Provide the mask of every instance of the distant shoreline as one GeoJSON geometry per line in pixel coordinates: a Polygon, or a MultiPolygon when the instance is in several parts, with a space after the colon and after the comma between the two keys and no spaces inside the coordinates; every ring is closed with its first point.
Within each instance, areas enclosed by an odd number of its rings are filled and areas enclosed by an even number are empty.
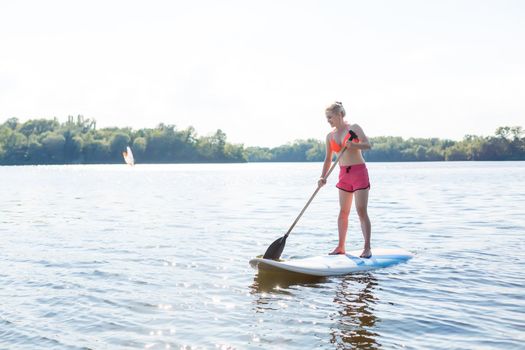
{"type": "MultiPolygon", "coordinates": [[[[0,125],[0,165],[54,165],[77,164],[123,164],[122,152],[129,146],[132,150],[137,164],[183,164],[287,162],[311,162],[322,161],[325,156],[325,142],[315,139],[299,140],[276,147],[246,147],[241,144],[228,143],[226,134],[219,128],[214,134],[207,136],[199,136],[193,127],[179,130],[173,125],[160,124],[154,129],[109,128],[97,129],[95,120],[70,116],[67,122],[61,123],[56,119],[41,119],[29,120],[23,123],[14,118],[9,119],[0,125]]],[[[441,161],[516,161],[525,160],[525,132],[521,126],[504,126],[496,129],[494,136],[484,136],[466,135],[462,141],[433,138],[408,138],[386,136],[369,138],[373,148],[363,153],[367,162],[418,162],[441,161]]]]}

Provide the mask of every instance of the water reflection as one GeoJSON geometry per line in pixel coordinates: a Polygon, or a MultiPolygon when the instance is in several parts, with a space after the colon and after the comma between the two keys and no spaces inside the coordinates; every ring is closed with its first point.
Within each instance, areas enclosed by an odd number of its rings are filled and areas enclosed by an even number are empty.
{"type": "MultiPolygon", "coordinates": [[[[255,313],[261,313],[279,309],[278,300],[282,300],[282,296],[291,296],[294,292],[295,286],[306,286],[310,288],[322,288],[325,292],[327,287],[332,288],[331,283],[335,289],[335,295],[332,300],[336,307],[336,312],[331,314],[330,342],[337,349],[376,349],[381,346],[377,341],[379,334],[373,331],[378,319],[374,314],[373,306],[378,300],[373,293],[378,283],[376,278],[370,274],[358,275],[351,275],[340,278],[332,278],[318,277],[292,273],[278,273],[259,270],[254,279],[254,283],[250,286],[251,294],[257,295],[255,301],[255,313]]],[[[319,297],[324,294],[319,293],[319,297]]]]}
{"type": "Polygon", "coordinates": [[[251,286],[252,293],[267,293],[271,292],[280,293],[287,293],[286,289],[295,285],[313,285],[327,281],[326,277],[321,277],[313,276],[290,272],[275,272],[263,270],[259,270],[257,274],[255,275],[253,284],[251,286]]]}
{"type": "Polygon", "coordinates": [[[374,296],[373,291],[377,285],[377,279],[369,274],[357,276],[353,275],[345,277],[337,287],[334,299],[334,303],[339,304],[339,310],[332,317],[335,324],[331,329],[331,343],[334,344],[336,349],[376,349],[381,346],[377,341],[378,334],[372,331],[378,319],[373,313],[373,309],[372,305],[376,303],[378,299],[374,296]]]}
{"type": "Polygon", "coordinates": [[[319,287],[320,283],[326,282],[327,278],[288,272],[276,272],[263,270],[259,270],[255,276],[254,281],[250,287],[251,291],[251,294],[256,294],[257,298],[255,300],[255,312],[263,312],[266,310],[272,310],[277,308],[272,307],[275,295],[291,295],[292,293],[291,289],[295,286],[302,286],[307,285],[310,287],[319,287]]]}

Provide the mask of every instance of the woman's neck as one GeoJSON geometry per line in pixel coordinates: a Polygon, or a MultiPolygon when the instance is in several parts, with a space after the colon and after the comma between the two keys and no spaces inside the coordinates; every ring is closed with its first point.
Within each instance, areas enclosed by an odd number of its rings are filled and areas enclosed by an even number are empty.
{"type": "Polygon", "coordinates": [[[346,131],[348,124],[344,121],[343,120],[340,124],[335,126],[337,130],[338,131],[342,131],[342,130],[346,131]]]}

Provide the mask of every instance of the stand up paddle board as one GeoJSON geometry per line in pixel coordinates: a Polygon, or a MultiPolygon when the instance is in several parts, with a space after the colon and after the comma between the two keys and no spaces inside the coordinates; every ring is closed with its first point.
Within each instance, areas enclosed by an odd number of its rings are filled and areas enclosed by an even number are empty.
{"type": "Polygon", "coordinates": [[[324,276],[341,275],[383,268],[407,261],[413,257],[412,253],[399,249],[372,249],[372,257],[367,259],[363,258],[358,258],[362,251],[352,251],[346,254],[336,255],[327,255],[298,259],[294,259],[279,261],[261,258],[256,258],[249,261],[250,265],[255,269],[277,271],[286,271],[316,276],[324,276]]]}

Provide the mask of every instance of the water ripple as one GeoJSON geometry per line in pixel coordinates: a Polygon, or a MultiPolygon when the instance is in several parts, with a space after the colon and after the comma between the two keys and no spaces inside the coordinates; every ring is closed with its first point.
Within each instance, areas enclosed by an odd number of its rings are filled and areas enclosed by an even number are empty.
{"type": "MultiPolygon", "coordinates": [[[[525,253],[523,200],[525,193],[521,181],[525,163],[483,163],[369,164],[373,182],[369,210],[373,225],[373,246],[407,249],[416,255],[409,263],[364,274],[326,278],[256,272],[247,265],[250,258],[263,253],[269,243],[284,234],[312,192],[321,165],[317,164],[139,165],[133,169],[117,166],[0,167],[0,234],[0,266],[0,349],[306,349],[366,349],[523,348],[525,329],[524,315],[525,253]],[[499,195],[486,199],[486,188],[501,189],[499,195]],[[510,185],[515,191],[502,191],[510,185]]],[[[291,233],[283,256],[296,258],[325,254],[337,243],[337,192],[330,180],[291,233]]],[[[362,238],[356,216],[352,210],[348,238],[349,249],[360,249],[362,238]]]]}

